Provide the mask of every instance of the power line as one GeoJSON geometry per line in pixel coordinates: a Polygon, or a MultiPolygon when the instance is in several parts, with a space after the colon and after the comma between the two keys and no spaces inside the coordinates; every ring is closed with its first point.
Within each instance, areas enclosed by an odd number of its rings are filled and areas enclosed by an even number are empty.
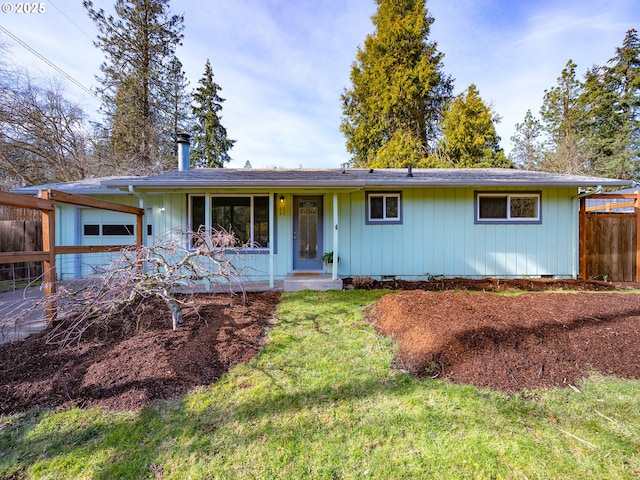
{"type": "Polygon", "coordinates": [[[18,37],[9,31],[4,27],[0,24],[0,30],[10,37],[52,68],[62,75],[75,85],[96,99],[101,100],[90,89],[86,87],[77,80],[63,70],[27,44],[18,37]]]}
{"type": "Polygon", "coordinates": [[[69,17],[58,7],[54,4],[52,0],[49,0],[48,3],[50,4],[63,16],[73,25],[85,36],[90,40],[93,41],[93,39],[79,26],[69,17]]]}

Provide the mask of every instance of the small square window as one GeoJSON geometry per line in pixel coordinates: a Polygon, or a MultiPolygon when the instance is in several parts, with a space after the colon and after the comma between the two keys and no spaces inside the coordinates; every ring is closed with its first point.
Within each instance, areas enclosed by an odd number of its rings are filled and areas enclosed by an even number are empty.
{"type": "Polygon", "coordinates": [[[476,192],[476,203],[475,208],[476,214],[475,223],[541,223],[541,216],[540,203],[541,196],[540,192],[530,193],[482,193],[476,192]]]}
{"type": "Polygon", "coordinates": [[[401,208],[401,196],[400,192],[370,192],[366,194],[366,224],[398,224],[402,223],[401,208]]]}
{"type": "Polygon", "coordinates": [[[538,198],[530,196],[524,197],[520,197],[512,196],[510,199],[510,218],[514,219],[517,218],[537,218],[538,214],[538,198]]]}
{"type": "Polygon", "coordinates": [[[84,235],[87,236],[99,236],[99,232],[100,230],[99,225],[95,224],[85,224],[83,230],[84,228],[84,235]]]}

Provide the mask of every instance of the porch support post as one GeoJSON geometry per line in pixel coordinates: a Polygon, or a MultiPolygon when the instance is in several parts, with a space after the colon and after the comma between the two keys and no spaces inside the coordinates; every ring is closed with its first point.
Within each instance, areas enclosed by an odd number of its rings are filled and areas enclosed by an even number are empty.
{"type": "Polygon", "coordinates": [[[272,192],[269,196],[269,288],[272,289],[274,288],[274,250],[275,240],[274,236],[275,226],[274,224],[275,220],[274,210],[275,206],[274,201],[276,194],[272,192]]]}
{"type": "MultiPolygon", "coordinates": [[[[52,298],[56,293],[56,284],[57,278],[55,260],[55,218],[56,214],[55,209],[47,210],[41,210],[43,249],[48,254],[48,258],[43,261],[43,267],[45,303],[45,315],[48,326],[53,325],[56,319],[57,313],[57,306],[52,298]]],[[[52,196],[50,191],[46,190],[39,190],[39,198],[46,200],[50,200],[52,196]]]]}
{"type": "Polygon", "coordinates": [[[339,256],[339,227],[338,214],[339,210],[338,205],[338,196],[337,192],[333,192],[333,221],[334,225],[333,234],[333,259],[332,280],[338,280],[339,256]]]}

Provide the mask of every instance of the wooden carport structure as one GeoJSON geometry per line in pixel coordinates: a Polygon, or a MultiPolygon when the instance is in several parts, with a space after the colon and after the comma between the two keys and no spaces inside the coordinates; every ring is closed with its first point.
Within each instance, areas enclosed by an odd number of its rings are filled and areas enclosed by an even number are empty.
{"type": "MultiPolygon", "coordinates": [[[[38,198],[29,196],[7,192],[0,192],[0,205],[40,210],[42,225],[42,251],[21,252],[0,252],[0,264],[7,264],[23,262],[43,262],[43,274],[45,298],[49,299],[56,291],[56,274],[55,259],[57,254],[80,254],[118,251],[131,245],[105,246],[83,246],[55,245],[55,209],[56,203],[62,203],[132,214],[136,215],[136,247],[143,245],[143,223],[144,209],[97,199],[81,195],[71,194],[56,190],[39,190],[38,198]]],[[[47,302],[46,309],[47,322],[54,321],[56,313],[54,302],[47,302]]]]}

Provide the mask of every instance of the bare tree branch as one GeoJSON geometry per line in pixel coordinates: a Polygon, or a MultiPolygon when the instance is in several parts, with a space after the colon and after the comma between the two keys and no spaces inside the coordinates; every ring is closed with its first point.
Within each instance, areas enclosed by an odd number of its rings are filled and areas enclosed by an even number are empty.
{"type": "Polygon", "coordinates": [[[158,241],[154,245],[122,250],[120,257],[105,270],[91,275],[73,288],[61,284],[54,298],[58,313],[54,327],[49,334],[49,342],[65,346],[80,339],[90,327],[101,324],[109,326],[113,318],[131,309],[135,310],[145,299],[158,298],[164,301],[171,312],[173,329],[179,328],[183,321],[181,308],[184,304],[180,297],[181,292],[194,292],[196,285],[201,283],[224,284],[238,282],[241,273],[232,263],[234,251],[240,247],[232,232],[221,230],[187,232],[188,245],[185,244],[185,231],[170,231],[166,238],[158,241]]]}

